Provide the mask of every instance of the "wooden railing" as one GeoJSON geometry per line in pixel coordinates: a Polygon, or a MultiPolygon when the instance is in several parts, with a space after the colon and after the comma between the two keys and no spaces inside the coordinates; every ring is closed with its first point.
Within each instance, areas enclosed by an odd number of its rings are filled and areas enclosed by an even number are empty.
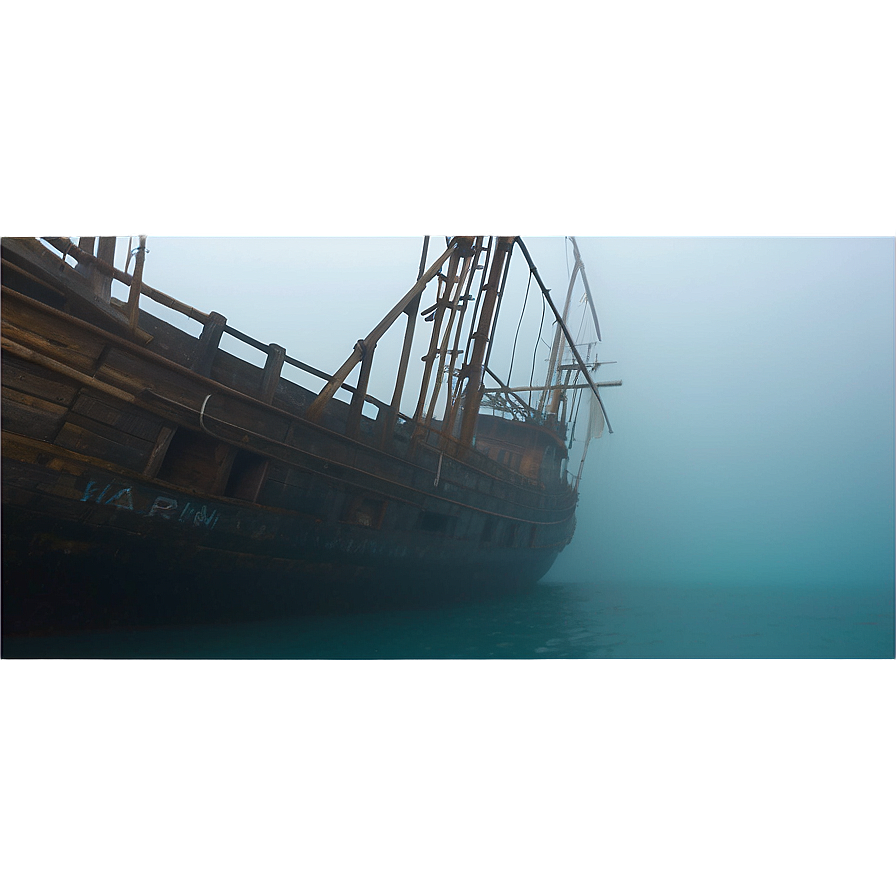
{"type": "MultiPolygon", "coordinates": [[[[44,237],[44,241],[63,255],[75,258],[82,273],[100,272],[110,283],[113,279],[129,287],[128,316],[132,331],[136,329],[138,317],[137,301],[141,295],[204,325],[193,369],[207,377],[224,332],[267,356],[262,378],[262,400],[271,403],[284,363],[326,382],[324,392],[332,393],[341,388],[351,394],[355,402],[368,403],[384,413],[382,423],[395,425],[398,419],[413,424],[411,428],[418,446],[455,458],[489,473],[529,487],[537,486],[537,482],[505,467],[481,452],[471,451],[469,446],[441,429],[426,424],[398,411],[395,400],[390,404],[367,394],[364,388],[356,398],[357,388],[344,382],[349,363],[332,375],[288,355],[283,347],[275,344],[267,345],[229,325],[224,316],[216,312],[204,312],[142,282],[142,265],[136,266],[134,276],[118,269],[65,237],[44,237]]],[[[449,242],[449,248],[373,333],[374,340],[397,319],[406,306],[422,289],[423,284],[434,276],[454,245],[449,242]]],[[[137,250],[139,263],[145,251],[144,237],[137,250]]],[[[384,446],[388,434],[384,432],[379,443],[384,446]]],[[[532,408],[520,399],[521,404],[536,416],[532,408]]],[[[494,391],[509,391],[502,383],[503,389],[494,391]]]]}
{"type": "MultiPolygon", "coordinates": [[[[335,377],[315,367],[287,355],[283,348],[274,344],[266,345],[228,324],[225,317],[215,312],[204,312],[182,302],[169,295],[142,282],[142,278],[120,270],[77,245],[71,239],[64,237],[44,237],[44,241],[63,255],[72,257],[87,271],[97,270],[110,280],[115,280],[129,287],[129,318],[133,330],[136,326],[137,315],[134,310],[137,296],[141,295],[204,325],[200,340],[201,346],[197,363],[200,368],[211,368],[211,362],[218,347],[221,335],[226,333],[243,343],[264,353],[267,357],[264,378],[275,387],[283,364],[287,364],[331,384],[335,377]]],[[[391,405],[365,393],[364,401],[381,410],[389,410],[391,405]]],[[[338,387],[355,396],[356,388],[343,382],[338,387]]],[[[397,413],[398,418],[410,420],[405,414],[397,413]]]]}

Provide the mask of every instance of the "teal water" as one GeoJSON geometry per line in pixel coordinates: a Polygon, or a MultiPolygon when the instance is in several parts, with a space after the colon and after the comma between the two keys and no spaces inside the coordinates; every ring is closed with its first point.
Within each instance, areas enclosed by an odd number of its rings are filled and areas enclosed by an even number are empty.
{"type": "Polygon", "coordinates": [[[450,602],[322,612],[311,615],[227,624],[177,626],[3,639],[5,658],[361,659],[575,659],[594,658],[894,658],[894,597],[892,588],[780,588],[672,587],[565,583],[543,583],[522,592],[477,600],[459,598],[450,602]]]}

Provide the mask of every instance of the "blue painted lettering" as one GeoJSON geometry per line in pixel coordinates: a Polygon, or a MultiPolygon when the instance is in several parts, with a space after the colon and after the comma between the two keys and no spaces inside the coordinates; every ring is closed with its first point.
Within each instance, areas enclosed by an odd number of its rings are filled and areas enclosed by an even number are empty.
{"type": "Polygon", "coordinates": [[[148,514],[150,516],[158,516],[164,519],[172,519],[177,509],[178,503],[175,499],[158,496],[153,503],[148,514]]]}
{"type": "Polygon", "coordinates": [[[99,504],[111,487],[111,484],[107,484],[103,490],[98,495],[97,492],[99,485],[95,480],[90,480],[86,487],[81,502],[94,501],[99,504]]]}
{"type": "Polygon", "coordinates": [[[100,491],[101,485],[95,480],[89,480],[80,500],[128,510],[142,516],[154,517],[164,520],[175,520],[179,522],[213,529],[221,516],[217,510],[209,510],[208,506],[187,502],[178,515],[179,504],[175,498],[159,495],[152,498],[141,489],[136,489],[137,506],[135,507],[134,488],[113,482],[107,484],[100,491]]]}
{"type": "Polygon", "coordinates": [[[193,520],[193,525],[198,526],[203,524],[210,527],[215,514],[209,514],[206,506],[202,505],[200,509],[196,513],[193,520]]]}
{"type": "Polygon", "coordinates": [[[130,510],[134,510],[131,494],[131,489],[127,487],[118,491],[115,495],[105,502],[106,505],[124,508],[130,510]]]}

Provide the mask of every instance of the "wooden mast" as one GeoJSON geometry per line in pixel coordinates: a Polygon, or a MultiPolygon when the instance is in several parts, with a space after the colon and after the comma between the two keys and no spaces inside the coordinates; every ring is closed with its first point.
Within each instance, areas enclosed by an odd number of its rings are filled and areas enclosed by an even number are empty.
{"type": "Polygon", "coordinates": [[[457,243],[452,241],[441,256],[435,261],[411,289],[365,338],[357,342],[352,353],[313,401],[306,412],[305,418],[313,422],[319,420],[326,405],[344,383],[349,374],[354,368],[376,345],[382,336],[421,293],[429,282],[438,272],[445,260],[451,256],[455,249],[457,243]]]}
{"type": "MultiPolygon", "coordinates": [[[[111,304],[111,295],[112,275],[98,265],[93,266],[93,280],[94,290],[98,297],[111,304]]],[[[116,242],[116,236],[102,236],[98,238],[97,259],[110,267],[114,265],[114,258],[116,242]]]]}
{"type": "Polygon", "coordinates": [[[464,405],[461,411],[461,425],[459,439],[461,445],[469,447],[472,443],[483,394],[483,383],[484,363],[492,332],[495,311],[499,295],[503,271],[514,245],[515,237],[499,237],[491,263],[486,291],[481,308],[477,327],[472,337],[472,348],[470,360],[461,371],[462,382],[458,400],[464,400],[464,405]]]}
{"type": "Polygon", "coordinates": [[[136,332],[139,318],[139,298],[141,291],[146,249],[146,236],[142,234],[139,238],[139,247],[136,253],[135,269],[129,291],[128,308],[129,325],[132,332],[136,332]]]}
{"type": "MultiPolygon", "coordinates": [[[[380,448],[385,447],[392,435],[399,411],[405,384],[420,300],[419,292],[404,311],[407,317],[404,338],[397,376],[392,398],[388,411],[386,411],[380,437],[380,448]]],[[[424,237],[418,274],[418,280],[422,278],[425,270],[429,244],[429,235],[424,237]]]]}

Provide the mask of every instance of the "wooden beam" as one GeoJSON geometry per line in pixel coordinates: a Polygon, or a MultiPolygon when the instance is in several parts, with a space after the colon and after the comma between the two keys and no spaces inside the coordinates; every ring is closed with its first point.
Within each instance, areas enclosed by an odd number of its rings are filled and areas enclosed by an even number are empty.
{"type": "Polygon", "coordinates": [[[142,474],[150,478],[156,478],[177,427],[173,426],[163,426],[160,431],[147,463],[142,474]]]}
{"type": "Polygon", "coordinates": [[[363,406],[367,391],[375,346],[362,346],[363,357],[357,385],[351,401],[346,426],[346,435],[350,438],[357,439],[360,432],[360,421],[362,414],[363,406]]]}
{"type": "Polygon", "coordinates": [[[263,373],[259,399],[268,404],[272,403],[275,392],[280,379],[282,367],[286,356],[286,351],[284,347],[272,343],[268,349],[267,357],[263,373]]]}
{"type": "Polygon", "coordinates": [[[2,336],[0,343],[3,350],[56,372],[129,403],[133,403],[135,399],[133,395],[117,388],[100,381],[91,376],[53,359],[47,357],[43,354],[33,351],[2,336]]]}
{"type": "MultiPolygon", "coordinates": [[[[156,302],[177,311],[182,314],[201,323],[205,323],[208,317],[207,313],[200,311],[152,287],[142,284],[141,293],[156,302]]],[[[67,238],[53,237],[42,238],[59,251],[72,256],[79,260],[86,255],[67,238]]],[[[117,269],[101,260],[87,256],[93,265],[126,285],[131,285],[133,281],[133,276],[117,269]]]]}
{"type": "Polygon", "coordinates": [[[141,290],[146,250],[146,237],[142,234],[139,238],[139,246],[136,255],[135,269],[129,292],[128,307],[129,326],[132,333],[136,332],[139,318],[139,298],[141,290]]]}
{"type": "Polygon", "coordinates": [[[92,269],[91,260],[94,254],[95,237],[79,237],[78,246],[79,250],[83,253],[82,258],[78,259],[78,263],[75,268],[75,272],[86,278],[90,278],[92,269]]]}
{"type": "MultiPolygon", "coordinates": [[[[399,411],[404,388],[417,317],[420,301],[420,294],[406,307],[404,312],[407,316],[405,332],[401,355],[392,398],[389,408],[382,417],[380,440],[380,447],[384,448],[391,440],[399,411]]],[[[424,237],[418,274],[418,280],[423,276],[429,244],[429,235],[424,237]]]]}
{"type": "MultiPolygon", "coordinates": [[[[457,269],[460,259],[460,250],[452,255],[444,281],[444,292],[441,298],[436,302],[432,329],[428,353],[423,357],[424,367],[417,404],[413,416],[414,423],[420,425],[423,421],[423,411],[432,373],[432,366],[437,355],[438,339],[445,310],[449,303],[450,297],[456,282],[457,269]]],[[[415,435],[420,431],[415,431],[415,435]]]]}
{"type": "MultiPolygon", "coordinates": [[[[112,275],[98,265],[94,265],[92,279],[95,294],[105,302],[111,302],[111,293],[112,275]]],[[[114,267],[114,256],[116,241],[116,237],[98,237],[97,259],[110,267],[114,267]]]]}
{"type": "Polygon", "coordinates": [[[209,376],[226,323],[226,318],[218,312],[211,311],[201,333],[196,355],[192,365],[191,369],[205,377],[209,376]]]}
{"type": "Polygon", "coordinates": [[[587,369],[586,363],[582,358],[567,327],[550,296],[550,292],[545,286],[522,240],[517,237],[516,242],[520,247],[541,290],[543,295],[566,339],[582,373],[596,398],[604,416],[608,430],[612,435],[613,431],[596,387],[587,369]]]}
{"type": "Polygon", "coordinates": [[[351,371],[363,358],[361,343],[374,349],[379,340],[411,303],[425,288],[428,283],[438,272],[444,262],[453,252],[457,243],[456,238],[449,243],[448,248],[430,267],[408,292],[363,340],[359,340],[350,356],[321,391],[306,411],[306,419],[313,421],[319,420],[325,406],[344,382],[351,371]]]}
{"type": "MultiPolygon", "coordinates": [[[[525,386],[494,388],[488,388],[483,390],[484,394],[494,393],[515,392],[537,392],[555,390],[561,391],[574,390],[591,389],[592,384],[586,383],[571,385],[561,385],[525,386]]],[[[601,382],[593,384],[596,388],[621,386],[623,383],[620,381],[601,382]]]]}
{"type": "Polygon", "coordinates": [[[464,377],[466,381],[466,399],[463,407],[459,440],[463,446],[468,447],[472,445],[482,394],[485,357],[492,331],[492,325],[504,268],[508,262],[514,242],[514,237],[498,237],[489,272],[489,277],[475,333],[473,334],[470,361],[465,370],[464,377]]]}

